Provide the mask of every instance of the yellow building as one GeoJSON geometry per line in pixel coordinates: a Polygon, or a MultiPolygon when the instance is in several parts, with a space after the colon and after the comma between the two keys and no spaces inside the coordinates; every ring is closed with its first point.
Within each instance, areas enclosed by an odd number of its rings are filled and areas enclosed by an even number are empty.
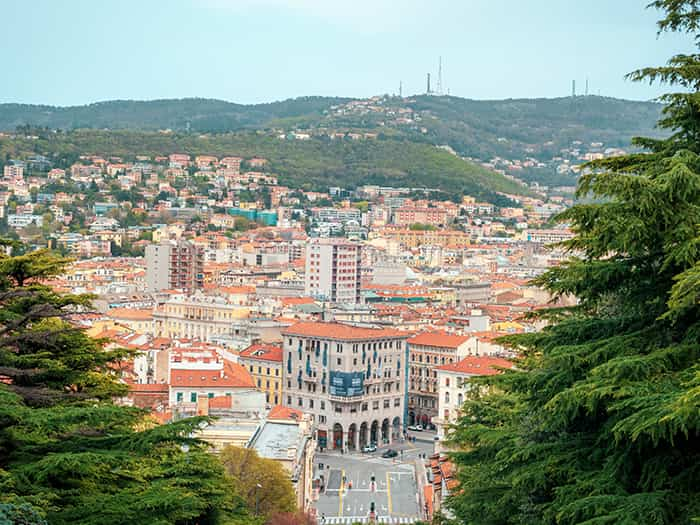
{"type": "Polygon", "coordinates": [[[266,402],[273,405],[281,404],[282,400],[282,376],[283,356],[281,347],[274,345],[254,344],[240,352],[239,357],[239,363],[247,369],[253,377],[257,389],[266,393],[266,402]]]}

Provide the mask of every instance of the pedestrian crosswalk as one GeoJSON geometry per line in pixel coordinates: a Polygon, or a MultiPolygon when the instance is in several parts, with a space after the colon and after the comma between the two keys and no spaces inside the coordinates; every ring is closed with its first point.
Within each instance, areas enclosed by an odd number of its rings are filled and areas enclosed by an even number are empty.
{"type": "MultiPolygon", "coordinates": [[[[318,520],[319,525],[349,525],[359,523],[371,523],[369,517],[365,516],[360,517],[346,516],[334,516],[332,517],[326,517],[318,520]]],[[[411,517],[387,516],[380,516],[375,519],[374,523],[390,525],[409,524],[414,524],[419,518],[411,517]]]]}

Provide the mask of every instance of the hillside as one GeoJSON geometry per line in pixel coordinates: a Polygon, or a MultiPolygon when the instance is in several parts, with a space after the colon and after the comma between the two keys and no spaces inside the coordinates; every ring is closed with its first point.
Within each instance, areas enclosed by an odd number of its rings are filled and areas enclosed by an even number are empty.
{"type": "Polygon", "coordinates": [[[249,129],[294,128],[314,129],[338,126],[349,129],[376,130],[405,137],[415,141],[449,145],[460,154],[486,160],[495,156],[520,157],[526,154],[541,158],[550,157],[575,140],[586,142],[603,142],[606,146],[627,147],[633,136],[659,136],[654,126],[660,115],[660,105],[652,102],[630,101],[599,96],[481,101],[449,96],[438,97],[421,95],[409,98],[382,97],[378,104],[382,110],[400,110],[408,108],[421,118],[420,125],[393,125],[386,113],[368,112],[338,116],[331,109],[353,100],[346,98],[306,97],[265,104],[245,105],[210,99],[184,99],[141,101],[111,101],[82,106],[60,107],[13,104],[0,104],[0,130],[13,130],[21,124],[59,129],[93,128],[154,130],[165,129],[205,132],[225,132],[249,129]]]}
{"type": "Polygon", "coordinates": [[[0,130],[13,130],[18,126],[27,125],[57,129],[97,128],[154,130],[163,129],[184,130],[188,128],[199,131],[216,132],[234,131],[249,128],[263,128],[272,120],[292,117],[319,118],[324,110],[332,105],[344,102],[351,99],[323,97],[302,97],[283,101],[263,104],[241,105],[220,100],[193,98],[144,101],[109,101],[80,106],[61,107],[41,105],[13,104],[0,104],[0,130]]]}
{"type": "Polygon", "coordinates": [[[0,138],[0,159],[23,158],[32,154],[46,155],[58,166],[66,167],[76,161],[79,155],[94,154],[132,159],[137,155],[153,156],[180,152],[192,154],[237,155],[244,157],[262,156],[269,160],[269,170],[279,175],[280,183],[295,188],[313,189],[327,191],[328,187],[337,185],[349,188],[364,184],[375,184],[408,187],[429,187],[443,190],[456,199],[466,193],[495,202],[500,200],[495,192],[524,193],[523,187],[501,175],[459,158],[433,146],[404,140],[378,139],[357,141],[316,138],[309,140],[286,140],[254,132],[199,135],[192,134],[126,131],[78,130],[73,132],[45,133],[34,139],[20,136],[0,138]]]}

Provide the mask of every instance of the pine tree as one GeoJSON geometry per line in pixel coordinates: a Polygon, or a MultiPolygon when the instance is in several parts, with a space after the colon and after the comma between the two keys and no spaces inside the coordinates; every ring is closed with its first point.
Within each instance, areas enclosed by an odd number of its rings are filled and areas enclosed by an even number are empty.
{"type": "MultiPolygon", "coordinates": [[[[643,69],[630,74],[631,79],[668,82],[683,89],[663,97],[666,106],[660,125],[672,133],[664,140],[635,139],[647,151],[592,163],[579,181],[578,196],[593,196],[592,203],[579,204],[563,213],[558,220],[570,224],[576,237],[564,244],[573,254],[568,263],[550,270],[535,281],[556,296],[571,295],[579,299],[575,307],[544,312],[552,324],[540,333],[511,336],[505,341],[519,350],[518,369],[481,381],[492,388],[473,390],[453,433],[460,488],[448,501],[459,522],[477,524],[687,524],[700,516],[700,54],[674,56],[665,67],[643,69]]],[[[667,14],[659,24],[660,31],[687,31],[700,43],[700,2],[696,0],[659,0],[651,4],[667,14]]]]}
{"type": "Polygon", "coordinates": [[[104,342],[90,338],[76,324],[76,318],[90,306],[90,296],[58,294],[42,282],[62,271],[67,262],[44,250],[14,256],[0,255],[0,522],[68,524],[203,524],[249,522],[243,500],[235,496],[237,489],[217,459],[206,451],[202,443],[190,437],[201,420],[196,418],[162,426],[152,425],[141,410],[116,405],[113,401],[127,391],[118,378],[119,363],[128,356],[125,351],[104,349],[104,342]]]}

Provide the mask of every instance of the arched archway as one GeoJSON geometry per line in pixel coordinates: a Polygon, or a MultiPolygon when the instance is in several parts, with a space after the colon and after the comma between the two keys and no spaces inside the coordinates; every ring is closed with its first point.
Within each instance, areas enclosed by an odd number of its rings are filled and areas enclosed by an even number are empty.
{"type": "Polygon", "coordinates": [[[361,448],[365,447],[368,443],[367,441],[368,435],[368,426],[366,422],[362,422],[360,426],[359,433],[359,447],[361,448]]]}
{"type": "Polygon", "coordinates": [[[414,411],[410,411],[409,414],[409,425],[415,425],[416,423],[416,416],[414,411]]]}
{"type": "Polygon", "coordinates": [[[389,441],[389,419],[385,418],[382,422],[381,428],[381,432],[382,442],[384,443],[388,443],[389,441]]]}
{"type": "Polygon", "coordinates": [[[347,446],[348,450],[355,450],[356,448],[357,431],[357,427],[355,423],[353,423],[348,427],[347,440],[347,446]]]}
{"type": "Polygon", "coordinates": [[[378,440],[379,436],[379,424],[377,420],[374,420],[371,425],[370,432],[370,443],[377,444],[380,442],[378,440]]]}
{"type": "Polygon", "coordinates": [[[333,449],[342,449],[343,439],[343,427],[339,423],[335,423],[333,427],[333,449]]]}
{"type": "Polygon", "coordinates": [[[392,424],[392,439],[395,440],[399,439],[401,435],[401,421],[399,417],[398,416],[393,419],[392,424]]]}

